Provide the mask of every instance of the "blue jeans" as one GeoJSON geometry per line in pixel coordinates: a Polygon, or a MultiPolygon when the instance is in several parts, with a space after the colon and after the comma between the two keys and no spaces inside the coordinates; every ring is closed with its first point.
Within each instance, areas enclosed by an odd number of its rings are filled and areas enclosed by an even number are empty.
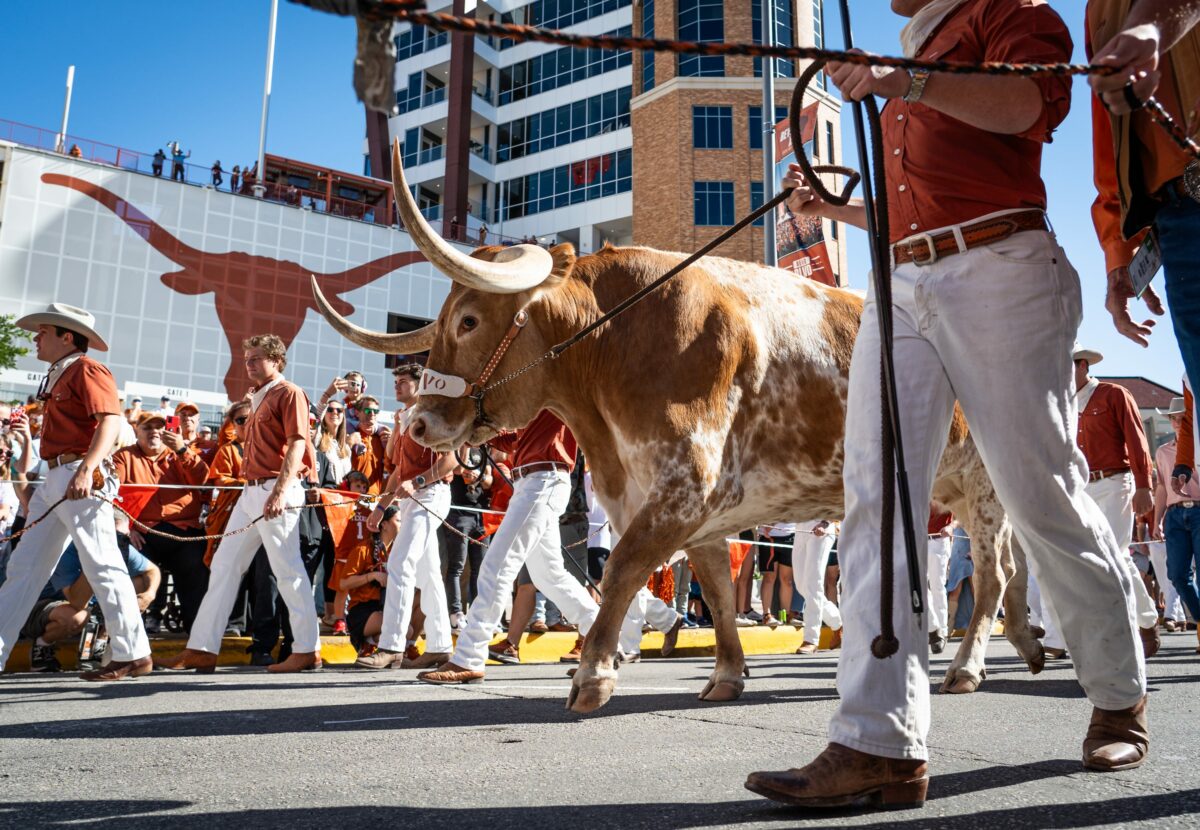
{"type": "Polygon", "coordinates": [[[1195,391],[1200,379],[1200,204],[1191,199],[1172,196],[1171,202],[1158,211],[1156,222],[1165,270],[1166,296],[1185,369],[1195,391]]]}
{"type": "Polygon", "coordinates": [[[1176,507],[1168,509],[1164,518],[1164,532],[1166,544],[1168,578],[1179,594],[1182,601],[1194,619],[1200,620],[1200,593],[1198,593],[1196,577],[1193,573],[1193,562],[1200,570],[1200,506],[1190,508],[1176,507]]]}

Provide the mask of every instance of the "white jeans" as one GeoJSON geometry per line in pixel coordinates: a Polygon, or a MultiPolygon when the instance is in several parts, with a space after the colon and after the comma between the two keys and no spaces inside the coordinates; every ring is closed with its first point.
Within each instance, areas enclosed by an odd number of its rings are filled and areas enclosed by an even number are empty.
{"type": "Polygon", "coordinates": [[[484,670],[491,636],[498,626],[514,582],[522,566],[526,565],[536,587],[558,606],[564,616],[577,622],[581,634],[587,635],[598,613],[599,607],[582,585],[566,571],[563,561],[558,521],[568,502],[571,488],[569,476],[561,471],[532,473],[517,480],[506,513],[485,554],[477,580],[477,596],[468,609],[466,629],[459,635],[452,660],[455,665],[474,671],[484,670]]]}
{"type": "Polygon", "coordinates": [[[643,623],[649,623],[654,629],[664,633],[670,630],[681,616],[674,608],[661,600],[644,586],[635,595],[625,616],[619,638],[619,650],[625,654],[635,654],[640,653],[643,623]]]}
{"type": "MultiPolygon", "coordinates": [[[[314,610],[313,589],[300,554],[300,510],[287,510],[274,519],[258,521],[249,531],[222,540],[213,556],[209,585],[190,633],[188,648],[219,654],[223,636],[244,574],[251,564],[260,545],[264,548],[280,595],[286,604],[294,640],[293,648],[296,653],[320,652],[319,628],[314,610]]],[[[234,507],[224,532],[231,533],[246,526],[263,513],[263,508],[277,480],[270,479],[258,485],[247,485],[234,507]]],[[[304,489],[297,478],[286,487],[283,500],[285,506],[294,508],[305,503],[304,489]]]]}
{"type": "MultiPolygon", "coordinates": [[[[1060,626],[1075,658],[1078,679],[1093,704],[1104,709],[1126,709],[1142,699],[1146,686],[1141,647],[1134,619],[1133,587],[1110,529],[1084,489],[1084,460],[1075,443],[1076,422],[1071,348],[1082,315],[1078,277],[1052,236],[1045,232],[1021,232],[1008,239],[943,258],[925,268],[908,263],[896,267],[892,278],[896,380],[913,515],[908,517],[920,540],[927,522],[932,481],[942,456],[956,398],[961,404],[986,467],[1043,587],[1055,597],[1060,626]]],[[[928,758],[929,700],[927,616],[912,614],[900,515],[894,529],[895,568],[893,594],[899,652],[881,661],[870,653],[871,642],[879,632],[880,585],[879,530],[881,522],[879,332],[874,292],[868,295],[850,369],[845,446],[844,484],[847,513],[839,547],[845,636],[837,673],[841,703],[829,727],[829,740],[869,753],[894,758],[928,758]]]]}
{"type": "Polygon", "coordinates": [[[387,562],[388,575],[379,647],[394,652],[402,652],[406,649],[407,631],[411,620],[415,590],[421,589],[421,608],[425,615],[425,651],[429,653],[448,653],[452,646],[448,606],[441,569],[441,558],[437,532],[443,518],[450,512],[450,486],[442,481],[415,492],[414,498],[399,501],[399,529],[387,562]]]}
{"type": "Polygon", "coordinates": [[[819,643],[820,631],[822,623],[834,630],[842,628],[842,618],[837,604],[826,598],[824,588],[826,572],[835,537],[831,535],[817,536],[803,531],[810,531],[816,522],[798,524],[793,553],[793,580],[796,591],[804,598],[803,620],[803,641],[814,645],[819,643]]]}
{"type": "Polygon", "coordinates": [[[1185,622],[1186,616],[1180,596],[1174,586],[1167,577],[1167,561],[1166,544],[1162,541],[1150,541],[1146,547],[1153,567],[1156,579],[1163,592],[1164,598],[1164,618],[1178,622],[1185,622]]]}
{"type": "MultiPolygon", "coordinates": [[[[0,669],[4,665],[37,598],[53,572],[69,538],[75,542],[84,574],[103,612],[110,639],[109,644],[113,661],[133,661],[149,656],[150,649],[130,576],[117,544],[112,506],[95,498],[62,501],[46,518],[23,535],[8,561],[6,580],[0,588],[0,669]]],[[[49,469],[44,485],[36,487],[29,506],[28,517],[31,522],[42,516],[64,494],[81,461],[49,469]]],[[[103,490],[110,499],[116,492],[116,479],[110,478],[103,490]]]]}
{"type": "Polygon", "coordinates": [[[948,603],[946,583],[951,552],[951,537],[928,538],[927,553],[927,601],[928,627],[931,632],[936,631],[944,635],[949,634],[948,603]]]}
{"type": "Polygon", "coordinates": [[[1132,472],[1088,483],[1086,489],[1108,521],[1122,555],[1119,559],[1133,582],[1138,624],[1142,628],[1156,627],[1158,619],[1156,604],[1150,596],[1129,552],[1133,529],[1133,517],[1132,500],[1135,489],[1132,472]]]}

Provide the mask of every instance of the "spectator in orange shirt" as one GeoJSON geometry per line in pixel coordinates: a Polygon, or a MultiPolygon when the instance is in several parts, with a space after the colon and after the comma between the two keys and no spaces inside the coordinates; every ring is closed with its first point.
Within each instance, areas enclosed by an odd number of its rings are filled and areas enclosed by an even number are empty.
{"type": "MultiPolygon", "coordinates": [[[[370,656],[377,649],[377,639],[382,630],[383,608],[383,593],[387,585],[387,560],[395,536],[394,523],[385,520],[379,533],[373,533],[366,529],[371,510],[368,506],[360,504],[350,521],[338,550],[339,561],[335,574],[340,597],[349,601],[346,621],[351,642],[359,652],[360,657],[370,656]]],[[[362,492],[363,478],[359,475],[353,479],[348,479],[348,486],[352,486],[355,492],[362,492]]],[[[388,511],[399,511],[394,507],[389,507],[388,511]]]]}
{"type": "MultiPolygon", "coordinates": [[[[203,563],[206,545],[203,540],[181,542],[148,533],[147,528],[176,536],[197,537],[205,535],[199,521],[204,499],[199,489],[170,489],[165,487],[155,490],[136,517],[141,524],[131,523],[129,533],[131,544],[172,577],[181,606],[184,628],[190,629],[207,588],[209,571],[203,563]]],[[[207,477],[208,467],[195,450],[188,447],[182,436],[165,429],[165,419],[156,413],[142,413],[137,425],[137,443],[116,452],[112,457],[121,485],[201,485],[207,477]]],[[[163,584],[146,620],[147,631],[153,633],[159,629],[166,598],[163,584]]]]}
{"type": "MultiPolygon", "coordinates": [[[[250,402],[240,400],[229,408],[226,418],[226,424],[233,432],[233,438],[223,443],[217,448],[209,465],[208,484],[220,487],[240,487],[244,482],[242,471],[243,443],[245,439],[245,427],[250,414],[250,402]]],[[[241,494],[241,490],[217,490],[206,520],[206,535],[217,535],[223,532],[235,505],[241,494]]],[[[205,567],[210,567],[219,539],[208,540],[204,561],[205,567]]]]}
{"type": "Polygon", "coordinates": [[[359,423],[357,431],[350,436],[351,464],[354,470],[362,472],[366,476],[368,483],[368,492],[376,496],[380,493],[391,466],[386,447],[391,436],[391,430],[385,425],[378,422],[380,402],[372,396],[362,396],[358,402],[359,423]]]}

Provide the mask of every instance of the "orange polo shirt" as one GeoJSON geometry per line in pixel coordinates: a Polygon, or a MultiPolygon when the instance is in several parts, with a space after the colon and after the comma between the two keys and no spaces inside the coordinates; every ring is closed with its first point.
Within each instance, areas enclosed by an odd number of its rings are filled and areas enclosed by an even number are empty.
{"type": "MultiPolygon", "coordinates": [[[[112,457],[121,485],[199,485],[204,483],[209,471],[208,466],[194,449],[188,449],[182,455],[166,448],[156,456],[148,456],[139,445],[135,444],[119,449],[112,457]]],[[[205,500],[200,489],[160,489],[155,490],[138,515],[141,522],[152,527],[160,522],[167,522],[182,528],[198,528],[201,511],[205,500]]]]}
{"type": "Polygon", "coordinates": [[[303,390],[284,379],[267,392],[262,402],[250,416],[245,426],[245,443],[243,465],[243,477],[248,480],[277,477],[281,471],[287,442],[298,437],[304,440],[305,448],[298,474],[302,478],[318,469],[315,454],[309,435],[309,402],[303,390]]]}
{"type": "MultiPolygon", "coordinates": [[[[361,525],[364,536],[361,544],[356,544],[347,554],[347,558],[341,570],[343,578],[360,575],[376,571],[386,571],[386,567],[389,551],[381,547],[377,553],[375,549],[374,535],[365,531],[365,517],[361,525]]],[[[373,581],[348,591],[349,607],[353,607],[363,602],[381,599],[381,586],[373,581]]],[[[349,539],[355,536],[354,528],[350,527],[344,538],[349,539]]]]}
{"type": "Polygon", "coordinates": [[[542,410],[530,424],[514,433],[498,436],[488,443],[498,450],[511,453],[510,465],[514,471],[521,466],[534,463],[551,462],[563,464],[570,468],[574,468],[577,445],[572,433],[557,417],[547,410],[542,410]]]}
{"type": "Polygon", "coordinates": [[[83,455],[88,451],[97,427],[95,416],[105,414],[119,415],[121,411],[114,379],[107,367],[84,355],[66,369],[50,391],[50,398],[46,400],[40,435],[40,456],[48,460],[67,453],[83,455]]]}
{"type": "Polygon", "coordinates": [[[1078,415],[1077,444],[1083,453],[1092,472],[1132,469],[1136,488],[1147,488],[1151,486],[1151,457],[1136,403],[1128,390],[1115,384],[1099,382],[1086,406],[1078,415]]]}

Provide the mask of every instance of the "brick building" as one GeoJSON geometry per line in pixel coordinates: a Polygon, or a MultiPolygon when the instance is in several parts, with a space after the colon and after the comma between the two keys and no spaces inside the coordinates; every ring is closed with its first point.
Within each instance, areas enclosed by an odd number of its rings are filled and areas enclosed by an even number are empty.
{"type": "MultiPolygon", "coordinates": [[[[763,203],[762,60],[748,57],[679,55],[647,52],[634,55],[632,114],[633,154],[633,237],[636,243],[668,250],[692,251],[763,203]]],[[[636,0],[633,10],[634,32],[648,36],[700,41],[762,41],[761,4],[758,0],[636,0]]],[[[784,45],[822,45],[822,0],[775,0],[775,42],[784,45]]],[[[817,121],[811,153],[814,163],[831,164],[841,160],[840,100],[826,90],[823,77],[812,84],[805,106],[816,104],[817,121]]],[[[715,252],[722,256],[762,262],[764,233],[761,225],[745,229],[715,252]]],[[[784,119],[795,80],[802,68],[798,62],[776,60],[775,116],[766,120],[771,125],[784,119]]],[[[844,229],[826,220],[823,231],[834,278],[841,284],[847,283],[844,229]]]]}

